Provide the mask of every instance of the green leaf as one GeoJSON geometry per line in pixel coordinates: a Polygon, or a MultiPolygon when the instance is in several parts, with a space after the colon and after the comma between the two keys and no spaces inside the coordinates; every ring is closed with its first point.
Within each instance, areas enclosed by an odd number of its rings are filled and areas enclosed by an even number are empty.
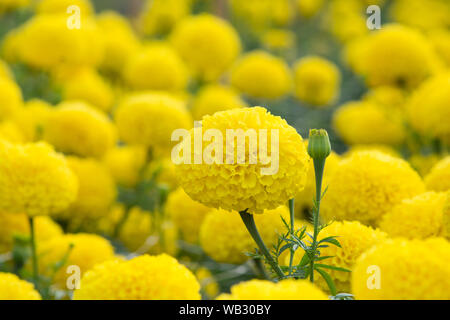
{"type": "Polygon", "coordinates": [[[335,296],[336,294],[336,288],[334,282],[329,274],[325,271],[319,268],[318,267],[317,269],[315,264],[314,268],[324,279],[326,281],[332,295],[335,296]]]}
{"type": "Polygon", "coordinates": [[[318,267],[330,269],[338,271],[347,272],[351,272],[351,270],[344,268],[328,265],[322,264],[315,264],[315,268],[316,266],[318,267]]]}
{"type": "Polygon", "coordinates": [[[331,237],[327,237],[319,241],[318,243],[330,243],[335,245],[339,247],[341,247],[340,243],[339,242],[336,238],[335,236],[329,236],[331,237]]]}

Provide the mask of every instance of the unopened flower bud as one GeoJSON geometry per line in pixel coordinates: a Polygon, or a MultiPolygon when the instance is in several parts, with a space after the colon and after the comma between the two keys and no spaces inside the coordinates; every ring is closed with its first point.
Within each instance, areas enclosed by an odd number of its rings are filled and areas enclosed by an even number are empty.
{"type": "Polygon", "coordinates": [[[311,158],[315,160],[324,159],[330,155],[331,151],[331,147],[328,135],[326,129],[311,129],[309,133],[308,147],[307,151],[311,158]]]}

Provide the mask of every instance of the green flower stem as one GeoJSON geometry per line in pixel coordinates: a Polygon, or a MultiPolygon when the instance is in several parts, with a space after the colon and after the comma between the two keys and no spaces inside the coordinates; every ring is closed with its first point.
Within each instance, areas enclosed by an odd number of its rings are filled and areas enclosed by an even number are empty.
{"type": "MultiPolygon", "coordinates": [[[[313,160],[315,172],[316,190],[316,205],[313,211],[313,216],[314,230],[312,247],[313,249],[313,253],[315,254],[317,247],[317,238],[319,230],[319,226],[320,206],[322,195],[322,182],[325,164],[326,158],[318,158],[313,160]]],[[[314,257],[311,257],[310,262],[311,273],[310,274],[310,281],[314,283],[314,257]]]]}
{"type": "MultiPolygon", "coordinates": [[[[291,232],[294,233],[294,225],[295,219],[294,215],[295,203],[294,199],[290,199],[289,202],[290,220],[290,224],[291,232]]],[[[289,270],[289,275],[293,274],[292,273],[292,268],[294,256],[294,250],[292,247],[290,250],[289,270]]]]}
{"type": "Polygon", "coordinates": [[[35,230],[34,221],[33,217],[29,217],[30,230],[31,240],[31,248],[32,258],[33,278],[36,287],[38,287],[39,274],[38,273],[38,260],[37,258],[36,247],[35,230]]]}
{"type": "Polygon", "coordinates": [[[260,250],[263,254],[267,260],[270,265],[277,275],[280,280],[286,277],[278,264],[273,258],[260,235],[257,229],[254,219],[253,215],[248,213],[247,210],[239,212],[242,219],[247,229],[260,250]]]}
{"type": "Polygon", "coordinates": [[[255,268],[257,273],[260,278],[265,280],[269,279],[269,278],[264,267],[263,260],[258,258],[254,258],[253,261],[255,268]]]}

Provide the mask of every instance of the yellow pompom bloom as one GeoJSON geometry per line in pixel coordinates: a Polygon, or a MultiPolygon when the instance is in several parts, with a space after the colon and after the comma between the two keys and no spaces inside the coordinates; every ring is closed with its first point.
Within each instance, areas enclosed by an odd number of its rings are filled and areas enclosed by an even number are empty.
{"type": "Polygon", "coordinates": [[[450,266],[448,262],[450,258],[450,243],[442,238],[435,238],[426,240],[416,240],[406,241],[401,239],[388,241],[377,245],[362,255],[358,260],[352,272],[352,291],[356,299],[373,300],[377,299],[388,300],[400,300],[411,299],[415,300],[432,299],[450,299],[450,266]]]}
{"type": "Polygon", "coordinates": [[[366,43],[367,47],[364,51],[362,58],[364,62],[363,74],[366,78],[366,82],[370,86],[388,85],[406,88],[412,88],[416,87],[427,77],[437,71],[439,67],[439,63],[438,59],[426,38],[417,31],[400,25],[389,25],[369,35],[369,39],[366,43]]]}
{"type": "Polygon", "coordinates": [[[57,271],[53,279],[54,283],[61,289],[65,289],[67,278],[72,275],[66,272],[67,267],[73,265],[78,266],[82,275],[96,265],[106,261],[115,259],[114,250],[113,246],[105,239],[97,235],[91,234],[77,233],[79,234],[65,234],[37,244],[37,253],[39,257],[39,269],[41,274],[47,275],[51,275],[53,271],[52,269],[54,265],[62,260],[66,257],[66,261],[62,267],[57,271]]]}
{"type": "Polygon", "coordinates": [[[140,178],[140,170],[144,167],[146,160],[146,151],[144,147],[138,146],[118,146],[108,150],[103,160],[103,162],[110,171],[117,184],[127,187],[134,187],[140,178]]]}
{"type": "Polygon", "coordinates": [[[329,180],[327,192],[323,199],[322,204],[321,216],[326,221],[335,220],[357,220],[367,224],[374,224],[395,205],[399,203],[404,199],[409,198],[424,192],[425,188],[421,178],[409,165],[406,161],[377,151],[361,151],[341,160],[338,166],[329,180]]]}
{"type": "MultiPolygon", "coordinates": [[[[238,264],[244,263],[250,258],[244,254],[250,252],[254,252],[256,245],[247,230],[238,213],[234,211],[215,210],[205,217],[200,230],[200,242],[203,249],[210,257],[218,262],[238,264]]],[[[253,215],[260,234],[267,246],[271,248],[275,244],[278,239],[278,235],[286,231],[280,215],[286,219],[290,215],[286,206],[280,206],[279,208],[271,210],[267,210],[262,214],[253,215]]]]}
{"type": "MultiPolygon", "coordinates": [[[[309,167],[307,175],[306,183],[303,190],[299,191],[295,197],[295,209],[297,217],[303,217],[305,211],[310,211],[313,206],[313,201],[316,195],[316,189],[315,176],[314,163],[310,157],[309,163],[309,167]]],[[[330,178],[340,161],[340,156],[334,152],[330,152],[332,153],[327,157],[323,177],[322,186],[323,192],[328,185],[328,182],[330,178]]]]}
{"type": "Polygon", "coordinates": [[[141,29],[144,34],[149,35],[163,34],[169,32],[175,24],[189,14],[191,1],[189,0],[147,0],[139,17],[139,24],[141,29]]]}
{"type": "Polygon", "coordinates": [[[431,30],[427,34],[427,36],[436,51],[446,64],[450,68],[450,30],[446,29],[437,29],[435,30],[431,30]]]}
{"type": "Polygon", "coordinates": [[[20,38],[20,29],[13,29],[4,35],[4,36],[2,40],[1,47],[1,53],[3,58],[9,63],[16,62],[19,60],[19,56],[20,38]]]}
{"type": "Polygon", "coordinates": [[[65,100],[82,100],[96,107],[105,112],[108,112],[111,108],[114,101],[114,92],[110,85],[93,69],[84,69],[71,76],[69,80],[62,85],[62,92],[65,100]]]}
{"type": "Polygon", "coordinates": [[[421,0],[395,0],[390,9],[390,13],[395,20],[400,23],[425,30],[449,27],[450,25],[449,21],[450,15],[450,4],[445,0],[429,0],[425,1],[421,0]]]}
{"type": "Polygon", "coordinates": [[[100,68],[117,73],[121,73],[125,64],[125,63],[134,52],[138,51],[140,45],[139,41],[132,28],[131,25],[127,19],[114,11],[107,11],[97,15],[97,24],[103,35],[105,48],[104,51],[104,58],[100,68]]]}
{"type": "Polygon", "coordinates": [[[0,78],[4,78],[13,79],[13,74],[7,63],[0,59],[0,78]]]}
{"type": "Polygon", "coordinates": [[[214,278],[210,271],[207,268],[201,267],[196,270],[195,274],[202,287],[202,291],[209,297],[207,298],[213,298],[217,296],[219,292],[219,286],[217,282],[214,278]]]}
{"type": "Polygon", "coordinates": [[[116,141],[116,132],[112,123],[105,114],[84,102],[72,101],[74,102],[64,102],[54,109],[48,118],[44,127],[44,139],[53,145],[59,150],[66,153],[72,153],[81,156],[101,157],[111,148],[113,147],[116,141]]]}
{"type": "Polygon", "coordinates": [[[41,300],[41,296],[34,288],[33,284],[19,278],[14,274],[0,272],[0,300],[41,300]]]}
{"type": "Polygon", "coordinates": [[[44,14],[36,16],[29,20],[19,29],[18,50],[20,60],[33,67],[45,69],[50,69],[63,63],[73,65],[77,65],[96,66],[102,61],[104,52],[104,43],[100,31],[93,20],[82,15],[80,28],[69,28],[67,24],[71,23],[66,14],[44,14]]]}
{"type": "Polygon", "coordinates": [[[191,111],[195,120],[201,120],[203,116],[208,115],[213,115],[215,112],[220,111],[228,110],[236,108],[247,107],[246,103],[241,99],[236,91],[231,88],[220,85],[209,85],[202,88],[194,99],[191,111]]]}
{"type": "Polygon", "coordinates": [[[121,214],[119,215],[129,214],[119,233],[119,238],[128,249],[132,251],[138,250],[140,248],[145,244],[147,239],[152,235],[152,212],[142,210],[140,207],[134,207],[130,209],[128,213],[126,213],[124,208],[120,206],[120,209],[116,207],[116,210],[120,210],[121,214]]]}
{"type": "Polygon", "coordinates": [[[450,72],[446,72],[431,78],[422,84],[413,94],[410,100],[407,104],[407,115],[410,125],[421,134],[426,137],[442,139],[446,143],[450,145],[450,120],[450,108],[448,107],[450,99],[450,72]]]}
{"type": "Polygon", "coordinates": [[[252,280],[240,283],[231,287],[231,294],[222,294],[216,299],[221,300],[329,300],[326,294],[313,284],[307,280],[302,280],[286,279],[288,280],[283,280],[277,283],[265,280],[252,280]]]}
{"type": "Polygon", "coordinates": [[[40,0],[36,7],[36,12],[39,14],[67,14],[68,8],[71,6],[75,6],[79,8],[81,16],[85,15],[88,16],[94,14],[94,9],[92,4],[90,0],[40,0]]]}
{"type": "Polygon", "coordinates": [[[109,209],[116,197],[116,188],[114,180],[109,171],[102,163],[96,160],[87,158],[68,157],[67,160],[69,166],[78,179],[79,183],[77,198],[66,211],[61,213],[62,217],[70,219],[95,219],[107,214],[109,209]]]}
{"type": "Polygon", "coordinates": [[[370,101],[375,104],[384,106],[392,109],[396,108],[400,110],[404,107],[406,100],[406,93],[402,90],[396,87],[390,86],[380,86],[375,88],[374,88],[367,92],[364,96],[364,100],[370,101]]]}
{"type": "Polygon", "coordinates": [[[235,29],[228,22],[210,14],[203,14],[186,18],[176,25],[171,35],[171,40],[175,48],[186,62],[196,76],[207,81],[212,81],[218,79],[222,73],[228,69],[239,54],[241,47],[239,36],[235,29]]]}
{"type": "Polygon", "coordinates": [[[172,132],[177,129],[192,127],[191,119],[190,115],[183,102],[166,94],[153,93],[136,94],[124,99],[115,112],[115,119],[121,139],[125,142],[131,144],[141,144],[156,151],[165,153],[169,152],[172,146],[171,139],[172,132]]]}
{"type": "Polygon", "coordinates": [[[78,187],[77,179],[68,166],[65,159],[62,155],[55,152],[50,146],[45,143],[41,143],[22,145],[12,145],[4,141],[0,141],[0,184],[0,210],[15,213],[25,213],[29,216],[47,215],[64,210],[75,200],[78,187]]]}
{"type": "Polygon", "coordinates": [[[183,189],[180,188],[169,194],[166,204],[165,209],[166,212],[180,231],[183,237],[187,242],[194,243],[198,242],[198,236],[201,225],[207,214],[211,212],[212,209],[207,207],[200,203],[193,200],[185,193],[183,189]]]}
{"type": "Polygon", "coordinates": [[[309,18],[314,16],[320,11],[324,4],[324,0],[296,0],[297,5],[298,9],[299,12],[302,17],[309,18]]]}
{"type": "MultiPolygon", "coordinates": [[[[250,213],[259,213],[266,209],[273,209],[284,204],[304,187],[308,166],[308,155],[301,136],[281,118],[270,114],[264,107],[253,107],[217,112],[212,116],[204,116],[201,128],[192,129],[189,138],[195,137],[199,129],[206,133],[212,128],[216,134],[221,133],[223,141],[217,141],[212,145],[221,151],[206,160],[212,160],[210,165],[206,161],[200,164],[182,164],[178,166],[180,184],[191,198],[208,206],[228,210],[242,211],[248,209],[250,213]],[[278,133],[278,147],[270,146],[270,160],[265,158],[264,153],[269,150],[269,145],[275,144],[268,138],[266,145],[254,143],[245,148],[245,135],[250,131],[249,140],[256,139],[255,135],[263,136],[261,129],[270,132],[271,138],[275,140],[278,133]],[[238,140],[244,139],[245,153],[235,152],[234,143],[226,142],[227,130],[229,138],[235,139],[230,130],[242,130],[237,134],[238,140]],[[249,155],[253,153],[253,160],[249,155]]],[[[203,144],[202,154],[207,148],[210,152],[211,145],[203,144]]],[[[191,153],[187,155],[190,161],[192,157],[195,148],[192,144],[191,153]]],[[[195,150],[196,155],[201,150],[195,150]]],[[[208,158],[208,154],[203,155],[208,158]]]]}
{"type": "Polygon", "coordinates": [[[186,267],[179,263],[176,259],[164,254],[156,256],[143,255],[132,259],[128,261],[118,262],[120,261],[109,262],[99,265],[84,275],[81,281],[81,288],[75,291],[74,296],[74,300],[104,300],[108,299],[117,300],[182,300],[186,299],[193,300],[199,300],[200,296],[199,292],[200,286],[194,275],[186,267]]]}
{"type": "Polygon", "coordinates": [[[270,29],[262,35],[261,41],[265,47],[271,50],[284,50],[293,47],[295,43],[295,33],[288,30],[282,29],[270,29]]]}
{"type": "Polygon", "coordinates": [[[263,51],[257,51],[248,53],[239,59],[231,72],[231,84],[243,93],[251,97],[255,98],[276,99],[288,94],[292,87],[292,77],[288,65],[281,59],[263,51]]]}
{"type": "MultiPolygon", "coordinates": [[[[29,222],[26,214],[13,214],[5,212],[0,212],[0,253],[10,252],[13,248],[14,240],[14,235],[29,235],[30,231],[29,222]]],[[[37,216],[34,220],[36,242],[40,242],[48,240],[54,237],[60,236],[63,232],[60,226],[47,216],[37,216]]]]}
{"type": "Polygon", "coordinates": [[[401,154],[395,149],[392,147],[387,145],[379,144],[356,144],[356,145],[349,146],[351,147],[341,156],[345,157],[349,157],[353,155],[355,153],[363,151],[375,151],[384,153],[393,157],[400,158],[402,158],[401,154]]]}
{"type": "Polygon", "coordinates": [[[380,227],[383,231],[387,232],[390,237],[400,237],[410,239],[422,239],[430,237],[440,236],[443,225],[443,215],[446,198],[445,193],[426,192],[411,199],[405,199],[399,204],[395,206],[381,218],[380,227]]]}
{"type": "Polygon", "coordinates": [[[351,40],[364,36],[368,31],[365,13],[366,7],[362,1],[358,0],[332,0],[330,3],[326,18],[329,20],[328,25],[330,26],[331,32],[339,41],[345,43],[351,40]]]}
{"type": "Polygon", "coordinates": [[[295,95],[299,100],[315,106],[326,106],[335,102],[339,94],[340,78],[340,73],[338,68],[331,62],[319,57],[311,56],[299,59],[294,66],[295,82],[295,95]]]}
{"type": "Polygon", "coordinates": [[[446,191],[450,190],[450,156],[447,156],[438,162],[433,166],[431,170],[425,177],[424,181],[428,190],[438,191],[446,191]]]}
{"type": "Polygon", "coordinates": [[[13,115],[11,119],[17,126],[20,130],[25,140],[25,141],[32,142],[40,140],[46,122],[51,113],[51,105],[44,101],[37,99],[33,99],[26,102],[23,108],[18,109],[13,115]]]}
{"type": "Polygon", "coordinates": [[[342,105],[335,113],[333,117],[333,124],[337,132],[346,143],[351,144],[381,144],[396,145],[401,144],[404,140],[406,135],[402,120],[401,114],[395,110],[374,103],[370,101],[353,101],[342,105]]]}
{"type": "Polygon", "coordinates": [[[0,77],[0,120],[3,120],[9,117],[22,106],[23,103],[21,90],[19,86],[12,80],[8,78],[0,77]]]}
{"type": "Polygon", "coordinates": [[[172,91],[181,90],[186,87],[188,79],[187,69],[184,63],[173,48],[164,43],[154,42],[147,45],[130,56],[125,65],[123,71],[123,76],[125,80],[132,88],[142,90],[163,90],[172,91]]]}

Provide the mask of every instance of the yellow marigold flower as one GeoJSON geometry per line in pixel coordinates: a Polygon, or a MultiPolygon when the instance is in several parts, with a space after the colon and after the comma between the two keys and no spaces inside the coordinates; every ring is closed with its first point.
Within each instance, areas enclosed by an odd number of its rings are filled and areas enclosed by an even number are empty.
{"type": "Polygon", "coordinates": [[[104,52],[104,43],[100,31],[93,20],[89,17],[81,16],[81,24],[80,28],[68,28],[67,14],[42,14],[34,17],[21,26],[19,30],[18,49],[20,60],[33,67],[45,69],[50,69],[57,66],[62,63],[79,66],[83,65],[90,66],[98,65],[102,61],[104,52]]]}
{"type": "MultiPolygon", "coordinates": [[[[312,160],[308,155],[309,161],[309,167],[305,186],[303,190],[299,191],[295,197],[295,209],[297,217],[303,217],[305,212],[309,212],[312,208],[314,199],[316,195],[316,191],[315,174],[314,165],[312,160]]],[[[322,186],[323,192],[328,185],[328,182],[330,178],[337,166],[340,160],[339,155],[333,152],[327,157],[324,172],[322,186]]],[[[304,145],[307,145],[306,140],[304,145]]]]}
{"type": "Polygon", "coordinates": [[[447,156],[438,162],[433,166],[431,170],[425,177],[424,181],[428,190],[438,191],[446,191],[450,190],[450,156],[447,156]]]}
{"type": "Polygon", "coordinates": [[[450,31],[447,29],[437,29],[435,30],[430,30],[427,34],[427,36],[436,51],[446,64],[448,68],[450,65],[450,31]]]}
{"type": "MultiPolygon", "coordinates": [[[[128,216],[125,222],[120,230],[119,238],[130,251],[135,251],[145,245],[146,241],[152,234],[152,213],[148,211],[143,210],[139,207],[134,207],[129,209],[128,216]]],[[[124,207],[120,207],[120,209],[115,209],[121,212],[120,216],[126,214],[124,207]]],[[[155,239],[156,242],[156,236],[155,239]]]]}
{"type": "Polygon", "coordinates": [[[12,80],[4,77],[0,77],[0,120],[7,119],[9,117],[22,106],[23,103],[21,90],[17,84],[12,80]]]}
{"type": "Polygon", "coordinates": [[[0,59],[0,78],[4,78],[13,79],[13,74],[11,70],[6,62],[0,59]]]}
{"type": "Polygon", "coordinates": [[[295,42],[295,33],[288,30],[282,29],[270,29],[262,35],[261,40],[264,46],[271,50],[282,50],[290,48],[294,46],[295,42]]]}
{"type": "Polygon", "coordinates": [[[421,134],[426,137],[442,139],[445,143],[450,144],[450,122],[443,119],[450,119],[450,109],[447,104],[450,98],[450,72],[446,72],[431,78],[423,83],[413,94],[407,105],[407,114],[410,125],[421,134]]]}
{"type": "Polygon", "coordinates": [[[193,200],[186,194],[182,188],[178,188],[168,196],[165,208],[166,212],[179,230],[186,241],[192,243],[197,243],[198,241],[199,232],[201,225],[207,214],[211,212],[212,209],[207,207],[200,203],[193,200]]]}
{"type": "Polygon", "coordinates": [[[356,145],[349,146],[351,147],[341,156],[345,157],[349,157],[353,155],[355,153],[363,151],[376,151],[384,153],[393,157],[402,158],[402,156],[397,150],[390,146],[381,144],[356,144],[356,145]]]}
{"type": "Polygon", "coordinates": [[[0,300],[41,300],[41,296],[34,288],[33,284],[19,278],[14,274],[0,272],[0,300]]]}
{"type": "Polygon", "coordinates": [[[123,76],[126,81],[132,88],[142,90],[181,90],[185,88],[187,84],[188,78],[187,70],[184,63],[173,48],[164,43],[154,42],[147,45],[130,56],[125,65],[123,72],[123,76]]]}
{"type": "MultiPolygon", "coordinates": [[[[209,256],[218,262],[238,264],[243,263],[249,259],[244,253],[253,252],[256,246],[247,230],[238,213],[234,211],[231,212],[220,209],[210,213],[205,217],[200,230],[200,242],[203,249],[209,256]]],[[[278,235],[286,231],[280,216],[283,216],[286,220],[289,215],[288,207],[282,206],[276,209],[267,210],[262,214],[258,214],[254,215],[256,225],[261,236],[268,247],[272,247],[278,239],[278,235]]]]}
{"type": "Polygon", "coordinates": [[[339,93],[340,79],[340,73],[338,68],[331,62],[320,57],[312,56],[304,57],[297,61],[294,67],[295,81],[295,95],[299,100],[315,106],[327,106],[334,103],[338,97],[339,93]]]}
{"type": "Polygon", "coordinates": [[[320,11],[324,4],[324,0],[296,0],[297,6],[299,12],[302,17],[309,18],[314,16],[320,11]]]}
{"type": "Polygon", "coordinates": [[[395,110],[374,103],[369,101],[354,101],[343,104],[336,112],[333,117],[333,124],[338,133],[345,142],[349,144],[377,144],[400,145],[404,140],[406,135],[402,120],[401,114],[395,110]]]}
{"type": "Polygon", "coordinates": [[[67,267],[73,265],[78,266],[82,275],[96,265],[106,261],[115,259],[114,250],[113,246],[105,239],[97,235],[91,234],[77,233],[79,234],[67,234],[52,238],[50,240],[38,243],[37,248],[37,253],[39,257],[39,269],[41,274],[50,276],[53,271],[52,269],[54,265],[62,260],[66,257],[66,261],[62,267],[57,271],[53,279],[54,283],[61,289],[66,288],[66,283],[67,279],[71,274],[66,272],[67,267]]]}
{"type": "Polygon", "coordinates": [[[103,160],[104,164],[107,166],[116,182],[120,185],[127,187],[134,187],[140,178],[140,170],[144,167],[147,157],[145,148],[140,146],[129,146],[118,146],[111,149],[107,152],[103,160]]]}
{"type": "Polygon", "coordinates": [[[50,146],[45,143],[41,143],[21,145],[12,145],[4,141],[0,141],[0,186],[0,210],[15,213],[25,213],[30,216],[47,215],[65,210],[75,199],[78,187],[78,185],[76,177],[69,168],[63,156],[55,152],[50,146]]]}
{"type": "Polygon", "coordinates": [[[436,154],[430,154],[426,155],[418,154],[413,154],[408,160],[408,161],[415,170],[423,177],[425,177],[431,170],[442,158],[442,157],[436,154]]]}
{"type": "Polygon", "coordinates": [[[395,109],[393,108],[401,109],[404,107],[406,100],[406,95],[404,91],[396,87],[390,86],[381,86],[374,88],[367,92],[364,96],[364,100],[370,101],[375,104],[384,106],[390,108],[395,109]]]}
{"type": "Polygon", "coordinates": [[[13,29],[4,35],[1,45],[1,50],[2,56],[6,61],[10,63],[13,62],[17,62],[19,59],[20,35],[19,29],[13,29]]]}
{"type": "Polygon", "coordinates": [[[364,72],[365,64],[364,58],[366,54],[365,52],[368,46],[367,44],[371,39],[368,37],[359,37],[355,39],[352,39],[346,43],[342,53],[342,57],[345,63],[349,66],[351,70],[358,74],[362,74],[364,72]]]}
{"type": "Polygon", "coordinates": [[[421,0],[395,0],[390,9],[390,13],[395,20],[400,23],[425,30],[449,27],[450,4],[445,0],[429,0],[425,1],[421,0]]]}
{"type": "Polygon", "coordinates": [[[192,300],[199,300],[200,296],[199,292],[200,286],[194,275],[186,267],[179,263],[176,259],[164,254],[156,256],[143,255],[130,260],[121,262],[117,261],[104,263],[97,266],[92,270],[86,273],[81,280],[81,288],[75,291],[74,296],[75,300],[87,299],[89,300],[98,299],[103,300],[107,299],[118,300],[166,300],[170,299],[181,300],[187,299],[192,300]]]}
{"type": "Polygon", "coordinates": [[[395,206],[381,218],[380,227],[383,231],[387,232],[390,237],[399,237],[411,239],[422,239],[430,237],[440,236],[443,225],[443,215],[446,196],[444,193],[427,192],[410,199],[405,199],[399,204],[395,206]]]}
{"type": "MultiPolygon", "coordinates": [[[[14,240],[14,235],[30,235],[29,222],[26,214],[13,214],[5,212],[0,212],[0,253],[10,252],[13,248],[14,240]]],[[[34,219],[35,234],[37,243],[48,240],[54,237],[62,235],[63,232],[60,226],[47,216],[39,216],[34,219]]]]}
{"type": "Polygon", "coordinates": [[[341,42],[345,43],[351,40],[356,39],[368,33],[368,29],[366,23],[365,9],[368,8],[359,0],[333,0],[330,4],[327,18],[329,21],[328,25],[330,26],[332,34],[341,42]]]}
{"type": "Polygon", "coordinates": [[[366,43],[367,47],[364,51],[364,56],[360,58],[364,59],[364,69],[363,73],[369,86],[389,85],[404,88],[412,88],[416,87],[427,77],[437,71],[439,67],[439,63],[438,59],[426,38],[417,31],[400,25],[389,25],[369,35],[369,39],[366,43]]]}
{"type": "Polygon", "coordinates": [[[154,93],[136,94],[124,99],[115,112],[115,119],[121,139],[125,142],[131,144],[140,144],[153,149],[158,152],[168,153],[172,147],[171,138],[172,132],[177,129],[183,128],[187,129],[192,126],[190,115],[183,102],[166,94],[154,93]]]}
{"type": "Polygon", "coordinates": [[[219,286],[217,282],[214,278],[214,277],[208,269],[204,267],[201,267],[196,270],[195,274],[202,287],[202,292],[203,292],[209,297],[207,298],[212,298],[216,297],[219,293],[219,286]]]}
{"type": "Polygon", "coordinates": [[[44,129],[44,139],[53,145],[62,152],[71,153],[81,156],[101,157],[116,143],[116,132],[114,126],[105,114],[86,103],[77,101],[68,101],[60,104],[57,108],[53,110],[46,122],[44,129]]]}
{"type": "Polygon", "coordinates": [[[79,183],[77,198],[65,212],[61,212],[61,217],[72,219],[95,219],[107,214],[109,209],[116,197],[116,188],[114,180],[109,171],[102,163],[96,160],[87,158],[88,159],[73,157],[72,156],[67,158],[68,165],[78,179],[79,183]]]}
{"type": "Polygon", "coordinates": [[[176,23],[188,15],[190,11],[191,1],[187,0],[147,0],[140,14],[139,23],[140,28],[144,34],[149,35],[164,34],[170,31],[176,23]]]}
{"type": "Polygon", "coordinates": [[[281,59],[263,51],[257,51],[249,52],[240,59],[233,68],[231,74],[231,84],[243,93],[251,97],[257,98],[276,99],[288,94],[292,87],[292,77],[288,65],[281,59]]]}
{"type": "Polygon", "coordinates": [[[329,181],[327,192],[322,202],[321,216],[326,221],[335,220],[357,220],[367,224],[374,224],[395,205],[404,199],[412,197],[425,191],[424,185],[420,177],[409,165],[406,161],[393,157],[381,152],[373,151],[361,151],[341,160],[329,181]]]}
{"type": "Polygon", "coordinates": [[[175,48],[186,62],[196,76],[207,81],[217,80],[223,72],[227,70],[239,54],[241,47],[239,36],[232,26],[228,22],[210,14],[203,14],[195,16],[188,17],[176,25],[171,35],[171,40],[175,48]]]}
{"type": "Polygon", "coordinates": [[[92,68],[82,70],[71,76],[70,80],[62,85],[62,92],[65,100],[82,100],[96,107],[105,112],[108,112],[111,108],[114,101],[114,92],[110,85],[92,68]]]}
{"type": "Polygon", "coordinates": [[[388,241],[377,245],[362,255],[358,260],[353,270],[352,277],[352,291],[356,299],[364,299],[371,300],[376,299],[389,300],[393,299],[398,300],[411,299],[415,300],[432,299],[450,299],[450,266],[448,262],[450,258],[450,243],[442,238],[433,238],[435,239],[406,241],[401,239],[388,241]]]}
{"type": "MultiPolygon", "coordinates": [[[[191,198],[211,207],[240,211],[248,209],[250,213],[259,213],[266,209],[273,209],[285,203],[303,188],[306,180],[308,156],[302,138],[293,127],[289,126],[286,121],[279,117],[271,115],[264,107],[252,107],[218,112],[211,116],[204,116],[202,123],[202,130],[216,129],[222,133],[223,139],[217,143],[222,147],[224,153],[216,155],[216,160],[222,158],[222,163],[215,161],[211,164],[182,164],[178,166],[180,184],[191,198]],[[271,133],[278,132],[279,138],[277,153],[272,146],[270,165],[274,166],[274,156],[279,159],[278,168],[270,168],[266,161],[261,162],[261,153],[268,150],[268,146],[254,144],[254,150],[245,149],[245,158],[237,159],[234,147],[228,157],[233,154],[233,164],[226,163],[227,146],[226,131],[242,129],[245,134],[239,135],[242,139],[249,128],[261,134],[261,129],[271,133]],[[252,164],[249,156],[251,152],[255,155],[259,154],[256,164],[252,164]]],[[[197,135],[198,129],[191,129],[191,136],[197,135]]],[[[211,146],[203,143],[203,151],[211,146]]]]}
{"type": "Polygon", "coordinates": [[[178,178],[177,173],[176,166],[170,158],[162,158],[164,159],[155,160],[150,163],[146,171],[145,176],[147,178],[151,178],[156,176],[156,182],[161,185],[164,185],[170,189],[175,189],[178,185],[178,178]]]}
{"type": "Polygon", "coordinates": [[[67,14],[68,7],[73,5],[77,6],[80,10],[80,16],[87,15],[91,15],[95,12],[92,4],[90,0],[40,0],[36,7],[36,12],[39,14],[67,14]]]}
{"type": "Polygon", "coordinates": [[[240,283],[231,287],[231,294],[222,294],[216,299],[221,300],[299,300],[329,300],[326,294],[313,284],[307,280],[302,280],[286,279],[288,280],[283,280],[277,283],[265,280],[252,280],[240,283]]]}
{"type": "Polygon", "coordinates": [[[220,111],[228,110],[236,108],[247,107],[246,103],[240,98],[237,92],[233,89],[225,86],[219,85],[208,85],[202,88],[194,99],[191,111],[195,120],[201,120],[203,116],[208,115],[213,115],[215,112],[220,111]]]}
{"type": "Polygon", "coordinates": [[[26,102],[23,108],[18,109],[13,115],[11,119],[17,126],[20,130],[25,140],[25,141],[32,142],[40,140],[43,132],[43,129],[47,120],[51,113],[51,105],[44,101],[37,99],[33,99],[26,102]]]}
{"type": "Polygon", "coordinates": [[[127,19],[114,11],[105,11],[98,15],[96,20],[104,38],[105,46],[104,58],[101,67],[104,69],[117,73],[121,73],[126,62],[131,55],[138,50],[140,46],[139,41],[133,30],[131,25],[127,19]]]}

